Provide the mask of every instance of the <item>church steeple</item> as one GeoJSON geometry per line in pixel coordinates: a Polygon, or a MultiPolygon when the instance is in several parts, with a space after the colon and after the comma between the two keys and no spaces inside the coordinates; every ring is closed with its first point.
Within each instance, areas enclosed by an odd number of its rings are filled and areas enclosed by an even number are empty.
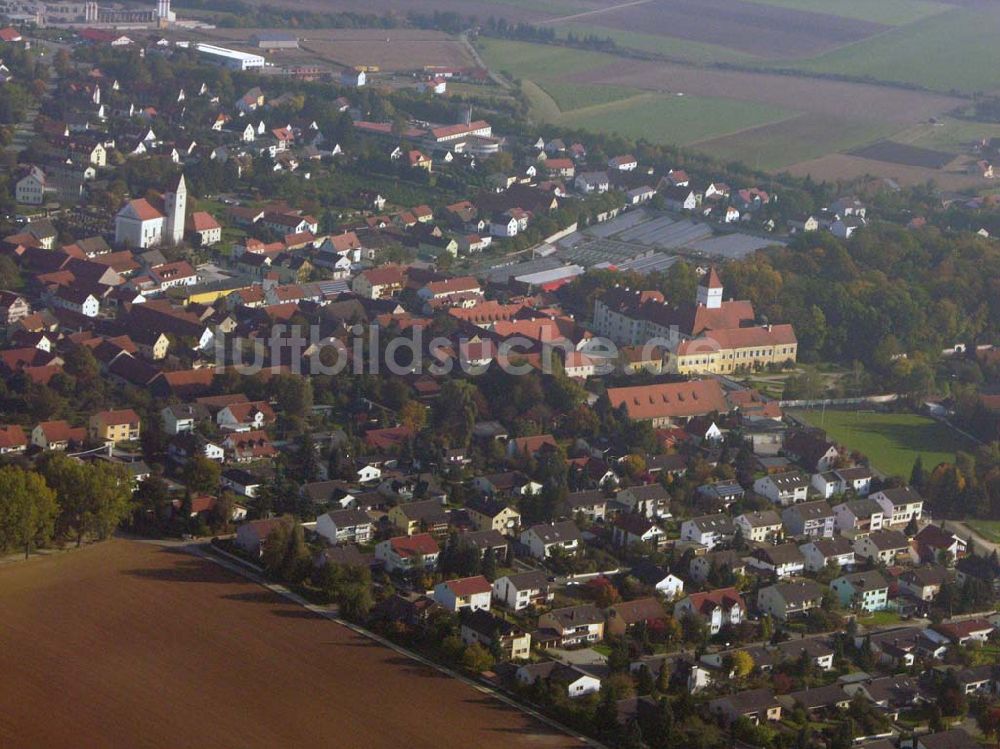
{"type": "Polygon", "coordinates": [[[724,287],[713,265],[702,279],[699,284],[697,291],[697,304],[705,307],[709,309],[716,309],[721,308],[723,300],[723,295],[724,287]]]}
{"type": "Polygon", "coordinates": [[[173,191],[166,193],[164,200],[166,211],[166,215],[163,236],[165,243],[176,244],[183,240],[186,214],[186,199],[187,193],[185,180],[182,173],[173,191]]]}

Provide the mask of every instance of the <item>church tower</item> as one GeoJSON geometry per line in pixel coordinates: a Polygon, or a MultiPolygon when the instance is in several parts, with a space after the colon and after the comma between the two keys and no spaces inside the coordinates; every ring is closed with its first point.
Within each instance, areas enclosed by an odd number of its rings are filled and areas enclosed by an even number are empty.
{"type": "Polygon", "coordinates": [[[165,194],[164,199],[166,214],[163,236],[165,243],[176,244],[183,240],[184,235],[186,212],[186,184],[182,174],[174,190],[165,194]]]}
{"type": "Polygon", "coordinates": [[[723,285],[713,265],[709,271],[703,278],[699,284],[697,291],[697,305],[705,307],[709,309],[718,309],[722,307],[723,297],[723,285]]]}

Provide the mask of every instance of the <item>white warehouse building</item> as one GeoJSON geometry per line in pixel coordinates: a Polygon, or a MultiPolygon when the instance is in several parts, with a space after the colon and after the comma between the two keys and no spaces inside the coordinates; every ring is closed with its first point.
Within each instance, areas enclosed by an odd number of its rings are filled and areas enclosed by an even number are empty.
{"type": "Polygon", "coordinates": [[[231,69],[244,71],[257,68],[263,68],[266,60],[263,56],[203,43],[199,43],[195,46],[199,53],[215,63],[231,69]]]}

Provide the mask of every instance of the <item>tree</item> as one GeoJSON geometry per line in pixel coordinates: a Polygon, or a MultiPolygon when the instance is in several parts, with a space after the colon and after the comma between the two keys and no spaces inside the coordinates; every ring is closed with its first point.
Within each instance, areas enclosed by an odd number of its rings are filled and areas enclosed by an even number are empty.
{"type": "Polygon", "coordinates": [[[465,650],[462,656],[462,666],[469,671],[476,673],[480,673],[490,670],[494,664],[494,658],[488,650],[478,643],[471,643],[465,650]]]}
{"type": "Polygon", "coordinates": [[[738,650],[732,656],[732,671],[735,677],[739,679],[744,679],[748,677],[753,670],[755,664],[751,655],[743,650],[738,650]]]}
{"type": "Polygon", "coordinates": [[[4,548],[22,548],[26,559],[33,548],[46,543],[52,539],[58,510],[55,493],[38,473],[13,466],[0,467],[0,545],[4,548]]]}
{"type": "Polygon", "coordinates": [[[399,411],[399,416],[400,424],[416,433],[420,431],[425,426],[427,419],[427,409],[421,404],[413,399],[403,404],[399,411]]]}
{"type": "Polygon", "coordinates": [[[184,468],[182,477],[185,485],[192,494],[215,492],[218,488],[221,475],[221,465],[199,454],[190,458],[184,468]]]}
{"type": "Polygon", "coordinates": [[[922,491],[925,486],[926,478],[921,455],[918,455],[914,462],[910,477],[910,485],[917,489],[922,491]]]}

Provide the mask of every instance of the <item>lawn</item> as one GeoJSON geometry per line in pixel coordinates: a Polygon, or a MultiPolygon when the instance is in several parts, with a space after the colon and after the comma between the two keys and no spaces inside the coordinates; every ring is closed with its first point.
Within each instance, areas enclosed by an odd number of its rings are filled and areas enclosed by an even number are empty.
{"type": "Polygon", "coordinates": [[[877,627],[888,626],[900,623],[902,619],[898,613],[893,611],[878,611],[859,619],[859,623],[866,627],[877,627]]]}
{"type": "Polygon", "coordinates": [[[997,88],[999,82],[996,71],[1000,65],[1000,46],[996,42],[996,31],[1000,23],[1000,7],[960,8],[924,19],[840,48],[815,58],[794,63],[793,67],[815,72],[871,78],[880,81],[907,83],[946,93],[953,90],[964,92],[989,91],[997,88]]]}
{"type": "Polygon", "coordinates": [[[794,10],[819,12],[842,17],[869,21],[893,26],[911,23],[936,14],[941,13],[954,7],[947,4],[922,0],[752,0],[750,1],[794,10]]]}
{"type": "Polygon", "coordinates": [[[768,105],[709,97],[687,97],[645,94],[632,98],[564,113],[560,121],[562,125],[600,132],[617,134],[627,138],[642,139],[658,143],[683,145],[729,134],[792,116],[790,112],[768,105]]]}
{"type": "Polygon", "coordinates": [[[932,419],[914,414],[891,414],[861,411],[827,411],[812,410],[790,412],[793,416],[812,425],[825,429],[831,439],[851,449],[858,450],[869,458],[873,466],[884,473],[908,478],[917,456],[921,456],[925,469],[930,470],[940,462],[953,462],[955,450],[968,449],[972,446],[958,434],[946,426],[932,419]]]}
{"type": "Polygon", "coordinates": [[[976,520],[973,529],[986,539],[996,543],[1000,543],[1000,520],[976,520]]]}
{"type": "Polygon", "coordinates": [[[893,136],[893,140],[930,149],[958,152],[968,149],[969,145],[984,138],[1000,138],[1000,124],[976,122],[951,118],[941,118],[938,124],[921,124],[893,136]]]}

